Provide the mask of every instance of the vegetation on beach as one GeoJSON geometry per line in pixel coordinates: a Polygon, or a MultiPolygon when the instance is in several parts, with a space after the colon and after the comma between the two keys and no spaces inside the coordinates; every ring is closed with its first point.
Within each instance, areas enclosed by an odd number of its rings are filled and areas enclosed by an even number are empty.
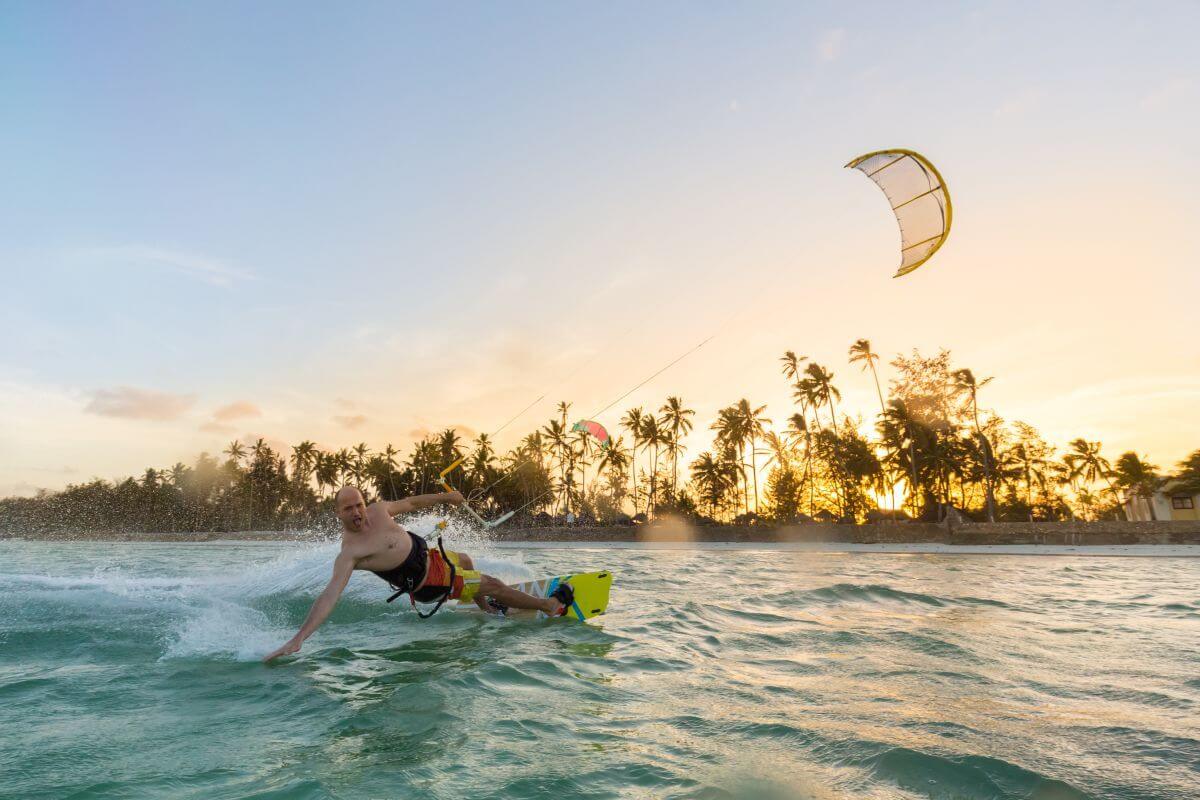
{"type": "MultiPolygon", "coordinates": [[[[890,363],[896,373],[885,395],[875,367],[880,358],[862,338],[849,348],[849,364],[871,374],[880,407],[866,416],[847,415],[831,370],[789,350],[780,359],[781,373],[792,389],[794,405],[779,422],[766,416],[767,408],[743,398],[720,410],[710,425],[712,447],[689,458],[685,443],[698,421],[680,397],[671,396],[659,408],[633,407],[622,415],[608,446],[602,448],[587,432],[570,430],[571,404],[560,402],[553,417],[500,454],[487,434],[467,442],[452,428],[417,442],[406,456],[389,444],[373,452],[366,443],[329,452],[306,440],[279,454],[259,438],[253,445],[234,440],[218,457],[203,452],[190,467],[182,463],[113,482],[97,479],[33,497],[0,499],[0,529],[18,533],[52,530],[255,530],[308,527],[326,520],[332,494],[346,483],[361,486],[369,497],[393,498],[438,490],[438,472],[460,458],[466,459],[453,480],[484,515],[517,509],[526,522],[547,522],[572,514],[581,521],[616,522],[671,514],[720,521],[795,522],[833,520],[848,522],[911,518],[941,521],[951,508],[981,521],[1120,518],[1122,496],[1150,496],[1166,479],[1155,464],[1131,451],[1110,462],[1098,442],[1077,438],[1060,452],[1027,423],[1004,420],[980,398],[991,379],[952,366],[950,353],[899,355],[890,363]]],[[[1173,478],[1200,492],[1199,449],[1182,462],[1173,478]]]]}

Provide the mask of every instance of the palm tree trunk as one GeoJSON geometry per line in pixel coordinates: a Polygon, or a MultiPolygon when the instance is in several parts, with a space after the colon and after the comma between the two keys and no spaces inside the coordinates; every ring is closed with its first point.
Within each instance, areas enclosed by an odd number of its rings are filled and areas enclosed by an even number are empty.
{"type": "Polygon", "coordinates": [[[638,506],[637,502],[638,498],[637,487],[637,465],[636,461],[637,449],[637,443],[635,439],[632,451],[630,476],[631,480],[631,497],[633,505],[633,516],[636,516],[638,512],[638,506]]]}
{"type": "Polygon", "coordinates": [[[756,454],[756,449],[754,439],[751,438],[750,443],[752,466],[752,474],[754,483],[755,501],[755,514],[758,514],[759,510],[759,493],[757,481],[756,454]]]}

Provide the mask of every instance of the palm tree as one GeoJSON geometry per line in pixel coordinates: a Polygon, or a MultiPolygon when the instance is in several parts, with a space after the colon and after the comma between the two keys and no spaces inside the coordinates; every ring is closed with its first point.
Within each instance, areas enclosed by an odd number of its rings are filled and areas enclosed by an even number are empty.
{"type": "Polygon", "coordinates": [[[983,457],[985,477],[986,509],[988,522],[995,522],[995,507],[992,448],[990,440],[984,435],[979,422],[977,396],[978,390],[992,381],[991,377],[978,381],[970,370],[965,368],[953,371],[952,375],[957,391],[966,395],[970,403],[975,430],[975,435],[978,439],[983,457]]]}
{"type": "Polygon", "coordinates": [[[353,473],[353,463],[350,451],[346,447],[338,450],[334,456],[337,468],[339,481],[343,484],[349,483],[353,473]]]}
{"type": "Polygon", "coordinates": [[[322,495],[326,494],[325,487],[331,488],[337,484],[339,475],[339,466],[337,457],[331,453],[318,452],[314,456],[314,476],[322,495]]]}
{"type": "Polygon", "coordinates": [[[788,349],[780,359],[782,372],[787,379],[796,383],[801,371],[800,365],[807,360],[807,356],[800,356],[788,349]]]}
{"type": "MultiPolygon", "coordinates": [[[[744,445],[747,435],[744,418],[738,414],[738,407],[734,405],[719,410],[717,418],[709,428],[716,431],[716,443],[720,446],[727,447],[736,452],[739,464],[744,466],[744,445]]],[[[744,507],[747,514],[749,511],[749,491],[743,469],[741,473],[743,486],[744,507]]]]}
{"type": "Polygon", "coordinates": [[[470,462],[471,481],[483,483],[485,487],[492,482],[494,472],[495,454],[494,446],[488,434],[481,432],[474,442],[474,449],[472,450],[470,462]]]}
{"type": "Polygon", "coordinates": [[[184,481],[191,470],[181,462],[178,462],[171,467],[168,473],[170,485],[177,490],[181,490],[184,481]]]}
{"type": "Polygon", "coordinates": [[[383,464],[386,469],[387,481],[391,496],[390,499],[395,500],[399,499],[396,489],[393,476],[397,468],[397,457],[401,453],[388,442],[380,455],[383,464]]]}
{"type": "Polygon", "coordinates": [[[650,478],[651,483],[648,504],[648,513],[652,514],[656,513],[658,497],[657,492],[658,462],[660,447],[669,442],[669,431],[660,423],[659,419],[651,415],[645,415],[642,420],[641,438],[647,448],[652,448],[652,462],[650,478]]]}
{"type": "Polygon", "coordinates": [[[1006,451],[1003,458],[1004,465],[1021,476],[1026,488],[1026,501],[1029,511],[1029,519],[1033,522],[1033,488],[1035,484],[1041,487],[1046,486],[1047,472],[1051,465],[1048,460],[1040,455],[1026,441],[1019,441],[1006,451]]]}
{"type": "Polygon", "coordinates": [[[725,504],[727,492],[732,488],[736,493],[737,477],[727,460],[714,458],[713,453],[705,451],[691,465],[692,481],[696,484],[701,500],[708,504],[711,517],[715,518],[718,512],[725,504]]]}
{"type": "Polygon", "coordinates": [[[443,468],[456,461],[461,457],[462,453],[459,444],[460,439],[455,428],[447,428],[438,435],[438,440],[437,445],[439,450],[443,468]]]}
{"type": "Polygon", "coordinates": [[[912,417],[904,400],[898,398],[891,400],[877,427],[880,434],[881,441],[888,452],[886,460],[898,473],[907,468],[910,499],[913,503],[914,517],[918,509],[921,487],[917,454],[917,441],[919,437],[925,439],[923,426],[912,417]]]}
{"type": "Polygon", "coordinates": [[[607,446],[601,448],[599,458],[596,463],[597,467],[597,474],[606,470],[614,470],[622,473],[629,463],[629,451],[624,445],[623,440],[619,437],[612,437],[607,446]]]}
{"type": "Polygon", "coordinates": [[[1194,451],[1177,465],[1177,472],[1174,477],[1179,483],[1179,490],[1188,494],[1200,494],[1200,450],[1194,451]]]}
{"type": "Polygon", "coordinates": [[[1089,442],[1082,438],[1078,438],[1068,443],[1071,450],[1064,458],[1073,479],[1081,479],[1088,484],[1103,479],[1119,506],[1120,498],[1110,478],[1112,474],[1112,468],[1109,462],[1100,455],[1101,449],[1101,442],[1089,442]]]}
{"type": "Polygon", "coordinates": [[[530,457],[537,465],[539,470],[544,469],[545,448],[545,444],[540,430],[536,430],[521,440],[521,447],[528,451],[530,457]]]}
{"type": "Polygon", "coordinates": [[[681,399],[676,396],[670,396],[660,410],[664,415],[661,421],[670,431],[671,435],[669,446],[669,450],[672,457],[672,502],[676,501],[678,490],[678,465],[679,455],[684,449],[681,443],[681,437],[690,433],[693,427],[690,417],[694,416],[694,410],[685,408],[681,399]]]}
{"type": "Polygon", "coordinates": [[[800,408],[800,413],[806,417],[809,409],[814,411],[814,421],[818,433],[822,431],[822,427],[818,410],[818,406],[821,401],[819,387],[810,380],[806,379],[794,384],[793,399],[800,408]]]}
{"type": "Polygon", "coordinates": [[[789,417],[786,432],[793,443],[803,439],[805,443],[805,455],[803,479],[809,490],[809,517],[813,516],[815,512],[815,481],[811,481],[812,451],[812,434],[805,414],[802,412],[794,414],[789,417]]]}
{"type": "MultiPolygon", "coordinates": [[[[848,351],[849,363],[853,364],[857,363],[862,364],[861,370],[870,370],[876,387],[881,409],[881,414],[887,414],[875,363],[879,361],[879,355],[872,350],[870,340],[861,337],[852,344],[848,351]]],[[[889,485],[893,518],[895,513],[895,486],[889,480],[889,485]]]]}
{"type": "Polygon", "coordinates": [[[860,363],[864,364],[862,370],[870,370],[872,374],[877,391],[882,413],[886,413],[886,410],[875,364],[879,359],[879,355],[872,351],[870,341],[866,339],[858,339],[849,349],[849,360],[850,364],[860,363]]]}
{"type": "Polygon", "coordinates": [[[364,443],[360,443],[352,448],[353,455],[350,465],[350,469],[356,483],[361,489],[363,482],[366,469],[367,457],[369,453],[368,446],[364,443]]]}
{"type": "Polygon", "coordinates": [[[1131,497],[1145,499],[1152,521],[1157,521],[1153,498],[1162,481],[1157,466],[1133,452],[1126,452],[1118,458],[1115,469],[1118,486],[1124,488],[1131,497]]]}
{"type": "Polygon", "coordinates": [[[586,468],[589,463],[588,458],[592,451],[594,440],[590,433],[583,429],[575,431],[573,427],[573,445],[578,446],[578,453],[572,446],[572,462],[579,465],[581,474],[580,493],[580,504],[586,501],[586,468]]]}
{"type": "Polygon", "coordinates": [[[757,451],[756,442],[764,433],[764,425],[770,424],[771,420],[761,416],[767,405],[752,409],[748,401],[743,398],[737,403],[736,412],[742,422],[742,428],[745,437],[750,446],[751,464],[754,487],[755,507],[755,513],[759,513],[759,491],[757,479],[756,455],[757,451]]]}
{"type": "Polygon", "coordinates": [[[241,461],[246,455],[246,451],[244,446],[240,440],[233,440],[223,453],[229,456],[231,461],[236,465],[240,465],[241,461]]]}
{"type": "Polygon", "coordinates": [[[292,447],[291,463],[292,465],[293,477],[297,485],[302,485],[307,483],[312,473],[314,457],[317,451],[315,443],[305,440],[292,447]]]}
{"type": "MultiPolygon", "coordinates": [[[[569,463],[567,452],[570,448],[567,431],[564,426],[559,420],[551,419],[543,429],[544,434],[553,448],[557,449],[560,475],[561,480],[560,486],[565,495],[569,495],[569,485],[567,474],[569,463]]],[[[569,496],[564,497],[564,508],[569,511],[569,496]]]]}
{"type": "Polygon", "coordinates": [[[833,431],[837,434],[836,410],[834,404],[834,399],[841,400],[840,391],[832,383],[834,374],[815,363],[809,363],[805,370],[805,374],[809,376],[800,383],[807,388],[808,398],[815,408],[821,404],[827,404],[830,409],[833,431]]]}
{"type": "Polygon", "coordinates": [[[640,445],[644,416],[642,407],[629,409],[619,423],[629,432],[633,441],[631,461],[631,479],[634,516],[638,514],[637,468],[637,452],[640,445]]]}
{"type": "Polygon", "coordinates": [[[1086,486],[1079,489],[1076,494],[1076,498],[1082,510],[1085,519],[1090,519],[1094,518],[1094,510],[1100,503],[1100,499],[1086,486]]]}

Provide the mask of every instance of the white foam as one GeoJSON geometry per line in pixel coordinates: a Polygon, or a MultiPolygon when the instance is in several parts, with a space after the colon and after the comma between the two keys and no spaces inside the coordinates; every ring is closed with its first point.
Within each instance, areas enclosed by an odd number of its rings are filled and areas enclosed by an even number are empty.
{"type": "MultiPolygon", "coordinates": [[[[235,555],[243,560],[230,562],[230,569],[193,561],[193,572],[183,575],[145,574],[167,568],[174,572],[179,567],[170,551],[132,564],[94,566],[90,574],[72,575],[39,574],[28,572],[0,574],[0,592],[51,592],[70,602],[80,602],[103,609],[103,595],[114,597],[113,614],[125,613],[117,608],[131,603],[151,611],[151,616],[163,620],[165,658],[208,658],[259,659],[294,635],[297,625],[297,598],[314,599],[328,583],[340,542],[294,543],[279,551],[246,548],[235,555]]],[[[443,532],[446,549],[470,553],[476,568],[509,583],[534,577],[519,555],[499,550],[484,531],[453,521],[443,532]]],[[[395,613],[395,607],[382,605],[388,589],[377,577],[358,571],[344,591],[344,599],[379,605],[379,613],[395,613]]],[[[407,521],[414,533],[433,532],[440,517],[426,514],[407,521]]],[[[189,547],[186,552],[194,558],[197,551],[189,547]]],[[[231,554],[222,552],[223,564],[231,554]]]]}

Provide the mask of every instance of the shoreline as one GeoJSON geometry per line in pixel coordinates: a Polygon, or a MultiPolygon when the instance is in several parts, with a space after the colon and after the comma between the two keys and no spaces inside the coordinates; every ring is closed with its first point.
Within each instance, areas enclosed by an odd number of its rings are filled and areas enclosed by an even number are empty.
{"type": "MultiPolygon", "coordinates": [[[[659,546],[702,544],[723,545],[771,545],[824,552],[831,545],[857,552],[940,552],[936,548],[952,548],[951,552],[966,552],[970,548],[1051,547],[1083,548],[1102,547],[1200,547],[1200,521],[1145,522],[999,523],[962,523],[955,525],[924,523],[899,523],[862,525],[814,524],[787,526],[744,525],[697,526],[677,521],[664,521],[648,525],[568,527],[515,527],[492,531],[493,541],[501,545],[518,543],[529,546],[541,544],[577,545],[592,544],[659,546]]],[[[329,541],[338,535],[331,527],[319,530],[213,531],[197,532],[67,531],[0,534],[0,540],[81,542],[86,541],[171,543],[281,541],[312,542],[329,541]]]]}

